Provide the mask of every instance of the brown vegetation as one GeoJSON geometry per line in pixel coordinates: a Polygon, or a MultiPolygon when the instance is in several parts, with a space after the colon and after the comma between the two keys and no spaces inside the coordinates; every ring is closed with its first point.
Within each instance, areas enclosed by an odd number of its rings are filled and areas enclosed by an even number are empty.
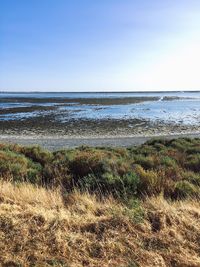
{"type": "Polygon", "coordinates": [[[134,204],[126,206],[110,197],[105,199],[99,200],[93,195],[86,193],[74,192],[65,197],[64,202],[62,196],[58,190],[53,191],[27,184],[22,184],[15,186],[8,182],[1,182],[0,189],[1,202],[0,207],[0,261],[3,266],[85,266],[111,266],[132,267],[137,266],[162,267],[195,267],[200,266],[200,206],[198,201],[193,200],[169,202],[160,197],[147,198],[140,205],[134,204]]]}
{"type": "Polygon", "coordinates": [[[120,267],[200,267],[200,206],[199,202],[200,192],[200,139],[183,139],[176,140],[153,140],[141,146],[126,149],[118,148],[96,148],[82,147],[75,149],[50,152],[38,147],[24,147],[16,145],[0,145],[0,263],[3,267],[36,266],[62,266],[79,267],[83,266],[120,267]]]}

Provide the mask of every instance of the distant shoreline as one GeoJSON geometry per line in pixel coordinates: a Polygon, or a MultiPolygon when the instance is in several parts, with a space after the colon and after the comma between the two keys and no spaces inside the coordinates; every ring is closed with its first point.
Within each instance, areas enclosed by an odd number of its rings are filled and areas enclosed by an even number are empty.
{"type": "Polygon", "coordinates": [[[28,91],[8,91],[4,90],[0,91],[0,93],[21,93],[25,94],[40,93],[51,93],[55,94],[68,93],[78,93],[76,94],[83,93],[87,93],[85,94],[92,93],[96,93],[94,94],[101,93],[118,93],[122,94],[125,93],[166,93],[164,92],[168,93],[187,92],[192,92],[190,93],[196,92],[200,92],[200,88],[199,90],[161,90],[157,91],[152,90],[148,91],[114,91],[58,91],[60,92],[56,91],[33,91],[35,90],[31,91],[27,92],[28,91]]]}

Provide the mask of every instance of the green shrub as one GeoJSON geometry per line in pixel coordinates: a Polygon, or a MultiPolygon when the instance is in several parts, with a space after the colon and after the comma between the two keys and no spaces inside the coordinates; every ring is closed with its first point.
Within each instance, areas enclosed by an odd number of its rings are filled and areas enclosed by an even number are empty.
{"type": "Polygon", "coordinates": [[[185,163],[185,167],[190,170],[196,172],[200,172],[200,154],[196,154],[192,155],[188,157],[186,162],[185,163]]]}
{"type": "Polygon", "coordinates": [[[141,155],[136,155],[138,156],[134,156],[134,159],[135,163],[140,165],[145,169],[150,169],[154,168],[156,164],[155,163],[154,158],[151,156],[146,157],[141,155]]]}
{"type": "Polygon", "coordinates": [[[140,182],[140,180],[137,174],[133,172],[131,173],[125,174],[122,178],[123,186],[125,191],[124,194],[128,196],[133,196],[137,193],[138,189],[138,186],[140,182]]]}
{"type": "Polygon", "coordinates": [[[124,210],[124,214],[128,216],[134,223],[141,223],[143,221],[144,217],[145,214],[143,209],[142,209],[140,201],[138,199],[131,197],[133,198],[129,198],[126,203],[126,208],[124,210]]]}
{"type": "Polygon", "coordinates": [[[60,186],[66,190],[70,191],[77,187],[83,190],[88,190],[102,195],[111,194],[122,199],[126,200],[136,196],[141,197],[145,195],[155,195],[162,194],[166,197],[173,198],[193,195],[197,196],[200,188],[200,139],[181,138],[169,140],[159,139],[149,141],[140,146],[128,148],[108,148],[104,147],[98,148],[92,148],[84,146],[74,149],[56,151],[52,153],[43,149],[38,146],[28,147],[24,147],[16,145],[10,145],[0,144],[0,179],[16,182],[27,181],[41,185],[50,186],[60,186]]]}
{"type": "Polygon", "coordinates": [[[171,140],[170,145],[172,147],[176,149],[177,149],[182,152],[187,151],[187,149],[191,147],[193,143],[192,144],[192,139],[188,138],[181,138],[177,139],[171,140]]]}
{"type": "Polygon", "coordinates": [[[32,162],[32,161],[24,156],[25,155],[18,154],[8,150],[3,150],[5,151],[0,151],[0,171],[1,179],[8,180],[15,182],[20,181],[18,182],[28,181],[32,183],[37,183],[40,181],[41,177],[41,165],[37,163],[32,162]]]}
{"type": "Polygon", "coordinates": [[[129,220],[135,224],[142,223],[144,218],[145,213],[143,209],[139,200],[134,198],[132,198],[128,200],[125,201],[123,200],[122,199],[123,205],[122,207],[117,206],[111,209],[110,210],[111,215],[117,220],[120,218],[126,217],[129,220]]]}
{"type": "Polygon", "coordinates": [[[184,181],[180,181],[176,183],[175,187],[174,196],[177,198],[185,198],[189,196],[198,196],[199,194],[199,188],[187,181],[183,180],[184,181]]]}
{"type": "Polygon", "coordinates": [[[37,162],[44,166],[46,163],[50,162],[53,158],[53,157],[52,153],[48,151],[43,149],[39,146],[33,146],[29,147],[24,147],[21,149],[21,153],[22,153],[27,157],[31,159],[32,161],[37,162]]]}
{"type": "Polygon", "coordinates": [[[139,182],[139,180],[138,176],[134,173],[128,173],[122,176],[123,177],[113,175],[112,173],[104,173],[103,175],[99,177],[94,175],[95,174],[90,174],[87,176],[79,180],[79,183],[78,183],[83,190],[87,189],[89,191],[97,192],[101,194],[112,194],[112,195],[124,198],[128,198],[133,196],[136,195],[139,182]]]}
{"type": "Polygon", "coordinates": [[[74,159],[70,162],[69,167],[75,179],[83,178],[84,177],[89,175],[90,174],[94,174],[97,176],[98,176],[105,172],[107,170],[105,170],[107,166],[103,163],[106,159],[105,155],[101,152],[81,151],[76,155],[75,155],[74,159]]]}
{"type": "Polygon", "coordinates": [[[65,188],[68,191],[72,189],[73,185],[73,181],[68,165],[68,161],[60,161],[62,162],[53,161],[52,163],[48,164],[45,165],[42,170],[42,183],[46,185],[56,186],[60,186],[65,188]]]}
{"type": "Polygon", "coordinates": [[[140,180],[140,182],[138,188],[139,194],[146,195],[146,194],[150,195],[159,194],[161,191],[160,181],[160,177],[158,177],[157,173],[153,171],[149,170],[144,170],[141,166],[137,166],[135,170],[140,180]]]}
{"type": "Polygon", "coordinates": [[[188,154],[200,154],[200,146],[193,146],[195,147],[188,148],[187,151],[188,154]]]}
{"type": "Polygon", "coordinates": [[[160,144],[165,146],[168,145],[169,141],[169,140],[161,138],[154,138],[150,140],[145,143],[150,146],[160,145],[160,144]]]}
{"type": "Polygon", "coordinates": [[[172,158],[168,156],[164,156],[166,157],[162,157],[160,160],[160,164],[161,164],[167,167],[176,167],[177,165],[176,161],[172,158]]]}
{"type": "Polygon", "coordinates": [[[141,150],[136,150],[135,152],[139,155],[146,156],[144,157],[150,156],[156,152],[156,148],[154,146],[150,146],[145,144],[141,146],[140,149],[141,150]]]}
{"type": "Polygon", "coordinates": [[[190,171],[188,172],[184,172],[183,175],[183,179],[186,180],[191,183],[195,185],[200,186],[200,175],[199,173],[195,173],[190,171]]]}

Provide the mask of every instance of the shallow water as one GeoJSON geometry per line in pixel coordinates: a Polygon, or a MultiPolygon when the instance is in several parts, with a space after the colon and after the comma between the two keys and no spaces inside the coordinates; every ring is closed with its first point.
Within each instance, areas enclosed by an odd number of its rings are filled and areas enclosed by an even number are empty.
{"type": "Polygon", "coordinates": [[[8,109],[7,114],[0,115],[0,121],[11,120],[22,120],[33,117],[41,116],[46,116],[47,114],[51,114],[58,120],[64,123],[72,119],[93,119],[97,120],[104,119],[122,119],[126,120],[131,119],[141,119],[156,122],[156,121],[176,124],[191,125],[200,125],[200,92],[156,92],[140,93],[136,92],[134,93],[0,93],[0,110],[4,109],[8,109]],[[83,104],[77,103],[76,99],[85,98],[83,99],[92,98],[96,99],[106,98],[113,99],[126,97],[158,97],[158,100],[154,100],[131,104],[123,104],[117,105],[113,102],[111,105],[83,104]],[[22,112],[9,113],[9,108],[21,107],[48,106],[56,106],[55,110],[45,111],[41,109],[41,111],[22,112]],[[41,99],[52,98],[51,102],[45,103],[30,103],[26,100],[29,99],[41,99]],[[55,103],[56,98],[65,99],[74,99],[73,103],[55,103]],[[165,97],[169,97],[167,101],[165,97]],[[25,98],[24,103],[22,100],[25,98]],[[6,100],[4,103],[4,97],[6,100]]]}

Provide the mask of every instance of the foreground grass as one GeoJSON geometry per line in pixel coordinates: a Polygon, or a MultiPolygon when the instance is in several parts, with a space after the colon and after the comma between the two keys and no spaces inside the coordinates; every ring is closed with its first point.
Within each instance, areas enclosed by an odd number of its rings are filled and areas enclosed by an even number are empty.
{"type": "Polygon", "coordinates": [[[80,147],[76,149],[51,152],[44,150],[38,146],[28,147],[0,144],[0,264],[5,267],[34,266],[66,266],[74,267],[85,266],[152,267],[195,267],[200,266],[200,150],[200,139],[193,139],[184,138],[173,140],[152,140],[140,146],[125,149],[119,148],[100,148],[80,147]]]}
{"type": "Polygon", "coordinates": [[[65,196],[58,190],[49,190],[29,184],[14,185],[9,182],[0,182],[0,261],[3,266],[95,266],[115,266],[126,267],[141,266],[158,267],[172,266],[183,267],[200,266],[200,204],[196,199],[172,202],[166,201],[162,196],[147,198],[138,205],[125,205],[110,197],[100,200],[88,193],[73,192],[65,196]]]}

